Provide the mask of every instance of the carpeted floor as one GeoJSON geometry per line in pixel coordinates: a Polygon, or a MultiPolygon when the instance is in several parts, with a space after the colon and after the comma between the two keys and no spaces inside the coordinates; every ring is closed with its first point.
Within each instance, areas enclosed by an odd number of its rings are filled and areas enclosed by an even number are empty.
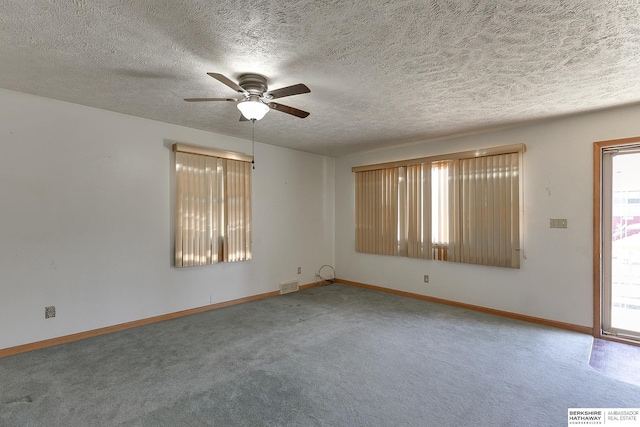
{"type": "Polygon", "coordinates": [[[640,387],[605,376],[588,366],[592,337],[413,299],[337,284],[226,308],[11,357],[0,359],[0,425],[7,426],[326,426],[567,426],[567,408],[594,407],[640,407],[640,387]]]}

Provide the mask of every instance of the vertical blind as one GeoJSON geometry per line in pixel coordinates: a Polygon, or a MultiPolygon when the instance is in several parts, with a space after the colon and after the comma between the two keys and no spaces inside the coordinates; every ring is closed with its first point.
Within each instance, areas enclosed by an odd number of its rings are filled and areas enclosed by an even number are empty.
{"type": "Polygon", "coordinates": [[[176,174],[176,215],[175,238],[175,265],[180,267],[247,260],[251,259],[251,164],[247,161],[179,151],[174,145],[176,174]]]}
{"type": "Polygon", "coordinates": [[[399,169],[382,169],[356,174],[357,199],[356,208],[356,247],[358,251],[390,255],[398,255],[398,222],[399,169]]]}
{"type": "Polygon", "coordinates": [[[450,239],[457,243],[451,260],[467,263],[519,268],[520,255],[519,192],[519,154],[512,153],[500,155],[459,160],[458,208],[459,212],[456,219],[460,221],[453,228],[450,239]]]}
{"type": "Polygon", "coordinates": [[[424,165],[412,165],[404,168],[404,173],[406,181],[406,211],[405,217],[406,229],[400,245],[401,250],[401,254],[409,257],[420,258],[424,258],[424,248],[422,244],[425,238],[423,216],[424,206],[423,189],[425,188],[424,181],[426,176],[424,173],[424,165]]]}
{"type": "Polygon", "coordinates": [[[520,268],[520,193],[521,161],[524,144],[487,150],[481,154],[473,152],[451,154],[449,160],[442,156],[354,168],[356,185],[356,250],[362,252],[516,268],[520,268]]]}

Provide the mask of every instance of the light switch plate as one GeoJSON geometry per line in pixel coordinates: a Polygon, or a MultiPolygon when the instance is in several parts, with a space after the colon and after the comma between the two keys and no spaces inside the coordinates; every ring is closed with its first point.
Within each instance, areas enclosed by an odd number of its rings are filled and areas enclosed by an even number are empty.
{"type": "Polygon", "coordinates": [[[567,228],[567,219],[550,219],[550,228],[567,228]]]}

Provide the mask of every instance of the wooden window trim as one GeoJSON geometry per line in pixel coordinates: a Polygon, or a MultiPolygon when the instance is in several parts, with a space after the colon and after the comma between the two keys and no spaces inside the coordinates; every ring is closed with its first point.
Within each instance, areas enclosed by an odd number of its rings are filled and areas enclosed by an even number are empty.
{"type": "Polygon", "coordinates": [[[211,148],[191,145],[179,143],[175,143],[172,147],[173,152],[180,152],[220,158],[239,161],[249,162],[249,163],[253,161],[253,156],[241,153],[218,150],[211,148]]]}
{"type": "Polygon", "coordinates": [[[525,152],[526,148],[525,144],[515,144],[511,145],[459,152],[418,158],[375,164],[352,167],[352,172],[361,172],[366,171],[409,166],[436,162],[446,160],[452,160],[491,156],[493,155],[506,154],[525,152]]]}

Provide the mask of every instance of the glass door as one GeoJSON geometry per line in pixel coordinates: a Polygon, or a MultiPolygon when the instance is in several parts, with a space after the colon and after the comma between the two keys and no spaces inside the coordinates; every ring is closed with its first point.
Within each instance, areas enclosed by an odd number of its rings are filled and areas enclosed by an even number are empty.
{"type": "Polygon", "coordinates": [[[640,151],[637,147],[631,148],[618,147],[606,150],[603,154],[603,214],[602,218],[603,242],[603,295],[603,333],[623,338],[640,340],[640,151]]]}

